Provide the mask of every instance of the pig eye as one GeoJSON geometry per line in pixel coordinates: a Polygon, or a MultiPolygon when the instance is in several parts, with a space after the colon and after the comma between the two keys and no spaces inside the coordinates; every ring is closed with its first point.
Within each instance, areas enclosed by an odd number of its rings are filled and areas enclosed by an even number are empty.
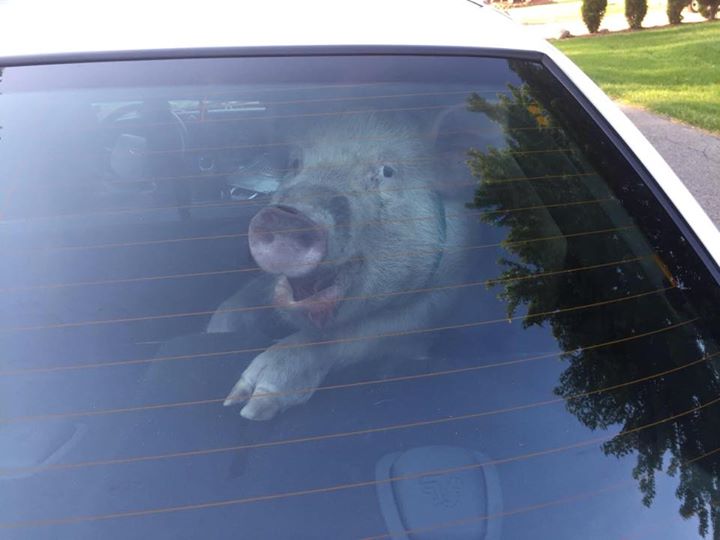
{"type": "Polygon", "coordinates": [[[381,167],[381,173],[383,177],[388,178],[393,177],[395,173],[394,169],[387,165],[385,165],[381,167]]]}

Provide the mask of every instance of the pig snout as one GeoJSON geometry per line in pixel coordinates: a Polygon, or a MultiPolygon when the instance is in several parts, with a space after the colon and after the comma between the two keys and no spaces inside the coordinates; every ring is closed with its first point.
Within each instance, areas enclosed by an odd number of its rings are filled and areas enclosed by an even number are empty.
{"type": "Polygon", "coordinates": [[[313,272],[324,258],[327,251],[327,230],[294,207],[279,205],[265,208],[256,214],[250,222],[248,237],[251,254],[259,266],[268,273],[281,274],[291,278],[301,277],[313,272]]]}

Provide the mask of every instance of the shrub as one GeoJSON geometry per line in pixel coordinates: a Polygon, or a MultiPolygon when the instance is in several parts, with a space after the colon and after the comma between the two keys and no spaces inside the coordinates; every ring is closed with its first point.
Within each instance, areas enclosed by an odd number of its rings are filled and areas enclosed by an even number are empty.
{"type": "Polygon", "coordinates": [[[666,11],[670,24],[680,24],[683,19],[682,12],[684,8],[687,4],[687,0],[668,0],[666,11]]]}
{"type": "Polygon", "coordinates": [[[702,16],[709,20],[714,19],[718,12],[720,8],[720,0],[698,0],[700,7],[700,12],[702,16]]]}
{"type": "Polygon", "coordinates": [[[630,28],[634,30],[641,29],[643,20],[646,15],[648,7],[647,0],[625,0],[625,16],[630,28]]]}
{"type": "Polygon", "coordinates": [[[607,7],[607,0],[583,0],[582,7],[582,17],[586,26],[591,33],[596,33],[598,30],[607,7]]]}

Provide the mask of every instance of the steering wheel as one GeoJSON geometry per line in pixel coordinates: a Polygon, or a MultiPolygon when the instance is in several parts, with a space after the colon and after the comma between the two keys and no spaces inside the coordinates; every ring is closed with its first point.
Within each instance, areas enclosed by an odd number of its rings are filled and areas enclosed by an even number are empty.
{"type": "Polygon", "coordinates": [[[107,186],[114,191],[139,192],[157,191],[161,178],[177,176],[182,167],[187,146],[188,131],[183,121],[175,112],[171,110],[167,101],[156,102],[134,102],[123,105],[114,110],[101,120],[101,126],[108,135],[103,145],[108,153],[107,186]]]}

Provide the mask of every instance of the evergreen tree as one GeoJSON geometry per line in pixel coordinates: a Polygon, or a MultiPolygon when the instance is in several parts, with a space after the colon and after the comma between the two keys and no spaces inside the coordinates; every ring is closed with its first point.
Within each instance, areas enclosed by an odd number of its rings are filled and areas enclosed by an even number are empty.
{"type": "Polygon", "coordinates": [[[625,0],[625,16],[630,28],[634,30],[641,29],[642,27],[642,22],[647,13],[648,7],[647,0],[625,0]]]}
{"type": "Polygon", "coordinates": [[[607,0],[583,0],[581,11],[583,20],[589,32],[596,33],[598,30],[605,13],[607,6],[607,0]]]}
{"type": "Polygon", "coordinates": [[[666,11],[670,24],[680,24],[683,19],[682,12],[687,4],[687,0],[667,0],[667,6],[666,11]]]}

